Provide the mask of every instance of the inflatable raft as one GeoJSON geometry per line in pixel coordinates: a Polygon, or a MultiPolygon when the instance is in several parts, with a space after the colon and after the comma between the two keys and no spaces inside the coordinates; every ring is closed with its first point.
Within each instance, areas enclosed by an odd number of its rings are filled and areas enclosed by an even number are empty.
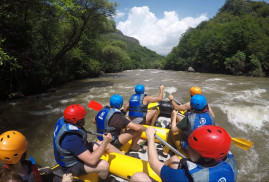
{"type": "MultiPolygon", "coordinates": [[[[148,161],[117,153],[112,153],[108,154],[106,153],[100,158],[107,161],[110,165],[109,169],[110,173],[125,180],[129,180],[133,174],[139,172],[143,172],[147,174],[152,178],[157,181],[161,181],[160,177],[152,170],[150,166],[148,161]]],[[[170,117],[171,113],[173,109],[169,101],[162,101],[159,103],[151,103],[148,107],[149,110],[155,108],[157,108],[159,112],[159,116],[166,117],[170,117]]],[[[97,173],[92,173],[83,176],[73,177],[79,181],[94,182],[98,182],[98,177],[97,173]]],[[[157,131],[157,135],[161,137],[164,141],[168,141],[170,137],[170,129],[163,128],[159,127],[154,127],[157,131]]],[[[53,169],[53,173],[59,176],[63,176],[61,168],[57,165],[51,169],[53,169]]],[[[120,148],[124,153],[128,152],[131,144],[131,140],[127,144],[120,148]]],[[[141,139],[147,139],[146,133],[142,131],[141,139]]],[[[155,139],[155,142],[160,143],[159,139],[155,139]]],[[[144,125],[142,126],[149,127],[148,125],[144,125]]],[[[177,142],[178,146],[181,146],[178,144],[177,142]]]]}
{"type": "MultiPolygon", "coordinates": [[[[149,164],[149,162],[144,160],[117,153],[112,153],[108,154],[106,153],[100,158],[107,161],[110,165],[109,171],[114,175],[123,179],[127,181],[128,180],[130,179],[132,175],[138,172],[144,172],[150,176],[152,178],[157,181],[161,181],[160,177],[152,170],[149,164]]],[[[89,174],[77,177],[75,175],[74,179],[79,179],[78,181],[92,182],[96,182],[98,181],[98,177],[97,173],[91,173],[89,174]]],[[[61,168],[59,165],[56,166],[51,169],[53,170],[53,174],[59,176],[59,177],[63,175],[63,171],[62,173],[61,168]]]]}

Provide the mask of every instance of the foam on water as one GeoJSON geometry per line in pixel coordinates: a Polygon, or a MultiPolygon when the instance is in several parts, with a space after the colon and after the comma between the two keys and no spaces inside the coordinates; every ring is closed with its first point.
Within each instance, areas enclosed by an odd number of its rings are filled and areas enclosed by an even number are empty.
{"type": "Polygon", "coordinates": [[[269,111],[269,106],[261,106],[257,105],[251,106],[239,106],[221,105],[217,106],[225,113],[227,114],[228,120],[231,123],[239,128],[243,131],[248,132],[247,128],[250,128],[246,126],[250,126],[253,127],[257,130],[261,130],[264,124],[269,122],[269,116],[268,109],[269,111]]]}
{"type": "Polygon", "coordinates": [[[69,99],[65,99],[58,101],[62,104],[63,104],[71,102],[75,102],[77,100],[75,98],[71,98],[69,99]]]}
{"type": "Polygon", "coordinates": [[[176,87],[165,87],[165,91],[169,93],[170,94],[174,93],[178,90],[177,89],[176,87]]]}
{"type": "Polygon", "coordinates": [[[248,152],[244,154],[244,160],[241,160],[240,166],[238,166],[238,174],[240,174],[242,176],[246,175],[250,173],[253,173],[254,170],[257,170],[258,166],[258,162],[254,163],[252,162],[254,161],[258,161],[259,157],[258,153],[252,148],[248,151],[248,152]]]}
{"type": "Polygon", "coordinates": [[[54,113],[61,113],[62,112],[61,108],[56,108],[49,110],[35,111],[31,111],[27,112],[30,113],[32,115],[38,115],[36,116],[44,115],[48,115],[54,113]]]}

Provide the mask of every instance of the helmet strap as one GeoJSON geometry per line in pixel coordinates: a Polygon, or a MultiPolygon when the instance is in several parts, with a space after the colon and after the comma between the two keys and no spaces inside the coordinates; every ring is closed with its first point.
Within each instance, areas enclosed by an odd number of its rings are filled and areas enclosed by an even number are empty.
{"type": "Polygon", "coordinates": [[[198,164],[204,167],[210,167],[214,166],[218,164],[219,163],[212,158],[206,158],[201,156],[199,160],[197,161],[197,165],[198,164]]]}

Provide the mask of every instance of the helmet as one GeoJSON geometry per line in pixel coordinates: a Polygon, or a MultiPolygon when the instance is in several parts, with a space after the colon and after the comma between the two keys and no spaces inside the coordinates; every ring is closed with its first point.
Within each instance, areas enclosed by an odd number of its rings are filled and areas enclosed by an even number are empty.
{"type": "Polygon", "coordinates": [[[0,160],[6,164],[17,164],[20,160],[22,156],[27,150],[27,141],[24,135],[17,131],[13,130],[12,131],[8,131],[1,134],[0,137],[0,160]]]}
{"type": "Polygon", "coordinates": [[[201,90],[199,87],[192,87],[190,90],[190,95],[193,96],[197,94],[201,94],[202,91],[201,90]]]}
{"type": "Polygon", "coordinates": [[[137,86],[136,84],[135,91],[137,94],[143,94],[144,92],[144,86],[142,84],[138,84],[137,86]]]}
{"type": "Polygon", "coordinates": [[[194,109],[202,110],[207,104],[206,98],[202,95],[195,95],[191,98],[190,105],[191,103],[191,108],[194,109]]]}
{"type": "Polygon", "coordinates": [[[75,105],[71,105],[67,107],[64,111],[64,120],[69,123],[74,124],[75,124],[79,121],[85,117],[86,113],[86,111],[84,107],[78,104],[73,104],[75,105]]]}
{"type": "Polygon", "coordinates": [[[227,154],[230,148],[231,142],[231,138],[228,132],[222,128],[218,126],[212,125],[205,125],[207,126],[202,126],[193,131],[191,135],[189,136],[188,141],[188,142],[193,149],[199,152],[201,156],[214,159],[217,161],[219,161],[224,158],[227,154]]]}
{"type": "Polygon", "coordinates": [[[123,100],[122,96],[118,95],[113,95],[112,97],[111,95],[110,102],[110,106],[113,107],[117,108],[121,108],[123,104],[123,100]]]}

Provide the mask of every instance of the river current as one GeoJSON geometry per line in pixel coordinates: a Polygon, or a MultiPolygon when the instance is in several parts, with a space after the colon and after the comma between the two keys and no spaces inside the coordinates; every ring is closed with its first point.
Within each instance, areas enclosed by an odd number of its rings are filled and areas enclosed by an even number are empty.
{"type": "MultiPolygon", "coordinates": [[[[52,141],[54,125],[61,116],[64,110],[68,105],[75,104],[82,104],[87,110],[85,129],[91,131],[96,131],[95,125],[92,123],[92,119],[98,113],[86,106],[92,99],[104,105],[108,105],[110,97],[114,94],[119,94],[123,96],[125,104],[133,93],[135,85],[142,84],[145,86],[145,91],[148,95],[157,96],[159,92],[159,87],[162,83],[165,87],[164,100],[171,93],[177,100],[184,103],[190,100],[189,89],[193,86],[198,86],[202,89],[202,93],[207,99],[215,114],[217,125],[225,128],[233,138],[244,138],[253,142],[253,147],[248,151],[239,148],[232,144],[231,151],[235,156],[237,160],[238,170],[238,181],[269,181],[269,84],[269,78],[259,78],[213,74],[192,73],[177,71],[155,70],[130,70],[118,73],[106,74],[100,77],[74,81],[65,85],[55,88],[55,92],[46,93],[28,97],[22,99],[0,103],[0,133],[10,130],[17,130],[24,134],[28,141],[28,157],[33,156],[37,162],[44,166],[52,166],[56,164],[54,158],[52,141]]],[[[90,135],[88,137],[89,141],[97,138],[90,135]]]]}

